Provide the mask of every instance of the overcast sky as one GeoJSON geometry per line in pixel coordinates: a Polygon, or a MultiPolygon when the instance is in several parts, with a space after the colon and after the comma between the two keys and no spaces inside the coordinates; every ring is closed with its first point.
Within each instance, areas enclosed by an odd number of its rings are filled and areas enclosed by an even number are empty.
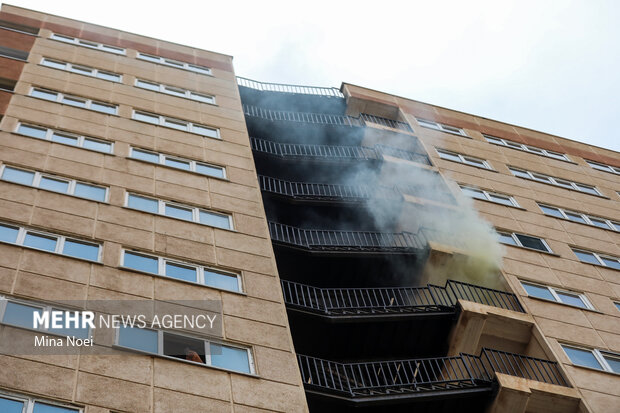
{"type": "Polygon", "coordinates": [[[10,0],[11,4],[228,54],[233,55],[236,74],[262,81],[338,87],[343,81],[601,146],[620,152],[620,2],[599,0],[579,1],[472,1],[305,1],[199,1],[177,0],[158,1],[116,0],[93,1],[45,0],[10,0]]]}

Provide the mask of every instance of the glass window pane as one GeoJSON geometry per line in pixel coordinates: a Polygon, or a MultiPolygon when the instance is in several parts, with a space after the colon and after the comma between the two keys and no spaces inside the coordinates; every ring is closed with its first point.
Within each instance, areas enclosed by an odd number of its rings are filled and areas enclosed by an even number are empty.
{"type": "Polygon", "coordinates": [[[165,209],[165,216],[173,217],[185,220],[192,221],[193,219],[193,211],[190,209],[179,207],[172,205],[166,204],[165,209]]]}
{"type": "Polygon", "coordinates": [[[220,214],[204,211],[200,210],[200,222],[204,224],[216,227],[221,228],[231,229],[231,224],[228,216],[220,214]]]}
{"type": "Polygon", "coordinates": [[[200,66],[194,65],[189,64],[188,67],[189,69],[194,71],[197,72],[205,74],[210,74],[211,72],[212,71],[208,68],[200,66]]]}
{"type": "Polygon", "coordinates": [[[190,163],[188,162],[166,157],[165,160],[165,165],[181,169],[190,170],[190,163]]]}
{"type": "Polygon", "coordinates": [[[160,91],[160,87],[159,84],[157,84],[140,80],[137,80],[136,83],[137,86],[143,88],[155,91],[160,91]]]}
{"type": "Polygon", "coordinates": [[[468,157],[464,157],[465,162],[472,165],[486,168],[486,166],[484,162],[480,160],[473,158],[468,157]]]}
{"type": "Polygon", "coordinates": [[[8,181],[21,184],[28,185],[32,185],[35,174],[34,172],[26,171],[9,167],[5,167],[2,175],[2,179],[8,181]]]}
{"type": "Polygon", "coordinates": [[[39,402],[35,402],[33,413],[76,413],[80,410],[56,406],[51,405],[39,402]]]}
{"type": "Polygon", "coordinates": [[[118,333],[118,345],[156,354],[158,353],[158,335],[157,331],[145,329],[136,328],[121,326],[118,333]]]}
{"type": "Polygon", "coordinates": [[[180,62],[174,61],[175,60],[164,59],[164,62],[167,64],[178,67],[184,67],[184,64],[180,62]]]}
{"type": "Polygon", "coordinates": [[[419,119],[417,119],[418,122],[421,126],[434,129],[439,129],[439,124],[438,126],[435,122],[419,119]]]}
{"type": "Polygon", "coordinates": [[[0,411],[6,413],[22,413],[24,406],[24,401],[11,400],[0,396],[0,411]]]}
{"type": "Polygon", "coordinates": [[[240,291],[239,287],[238,276],[216,272],[205,268],[204,271],[205,285],[207,285],[226,290],[233,291],[240,291]]]}
{"type": "Polygon", "coordinates": [[[249,356],[247,350],[214,343],[210,343],[211,361],[211,365],[239,372],[251,373],[249,361],[249,356]]]}
{"type": "Polygon", "coordinates": [[[620,373],[620,358],[618,357],[614,357],[609,355],[603,354],[604,359],[606,360],[610,367],[612,371],[616,373],[620,373]]]}
{"type": "Polygon", "coordinates": [[[559,297],[562,303],[579,307],[583,308],[587,308],[586,304],[583,301],[578,295],[572,294],[567,293],[559,291],[556,291],[556,293],[559,297]]]}
{"type": "Polygon", "coordinates": [[[65,144],[77,146],[78,144],[78,138],[74,136],[54,132],[52,135],[52,141],[65,144]]]}
{"type": "Polygon", "coordinates": [[[482,191],[467,187],[461,187],[461,189],[465,195],[469,196],[470,197],[478,199],[485,200],[487,199],[483,192],[484,191],[482,191]]]}
{"type": "Polygon", "coordinates": [[[606,264],[605,265],[611,268],[618,269],[620,269],[620,261],[619,263],[617,259],[614,259],[606,257],[601,257],[602,261],[606,264]]]}
{"type": "Polygon", "coordinates": [[[530,179],[530,177],[528,173],[524,171],[514,169],[510,169],[510,170],[515,176],[524,178],[529,179],[530,179]]]}
{"type": "Polygon", "coordinates": [[[178,96],[185,97],[186,92],[185,90],[167,86],[164,86],[164,91],[169,94],[172,94],[178,96]]]}
{"type": "Polygon", "coordinates": [[[75,39],[71,37],[57,34],[52,34],[51,38],[56,40],[65,41],[73,43],[75,39]]]}
{"type": "Polygon", "coordinates": [[[57,238],[55,237],[43,235],[35,233],[27,232],[23,245],[35,248],[50,251],[55,251],[56,246],[57,242],[57,238]]]}
{"type": "Polygon", "coordinates": [[[72,65],[71,68],[72,72],[73,71],[81,74],[92,75],[92,73],[93,69],[76,65],[72,65]]]}
{"type": "Polygon", "coordinates": [[[438,151],[440,158],[453,161],[460,162],[461,162],[461,160],[459,156],[455,154],[445,152],[441,151],[438,151]]]}
{"type": "Polygon", "coordinates": [[[506,141],[506,145],[513,148],[521,150],[525,149],[524,148],[524,146],[520,144],[509,141],[506,141]]]}
{"type": "Polygon", "coordinates": [[[91,102],[91,104],[90,109],[109,114],[116,114],[117,109],[116,106],[97,102],[91,102]]]}
{"type": "Polygon", "coordinates": [[[598,227],[606,229],[610,229],[610,227],[605,220],[600,219],[592,217],[588,217],[592,223],[594,225],[598,227]]]}
{"type": "Polygon", "coordinates": [[[36,307],[8,301],[6,304],[6,309],[2,321],[7,324],[33,329],[34,325],[34,313],[42,314],[43,309],[36,307]]]}
{"type": "Polygon", "coordinates": [[[185,266],[168,262],[166,264],[166,276],[187,281],[197,282],[197,269],[194,267],[185,266]]]}
{"type": "Polygon", "coordinates": [[[556,300],[548,288],[540,286],[524,283],[522,285],[526,291],[529,296],[545,299],[553,301],[557,301],[556,300]]]}
{"type": "Polygon", "coordinates": [[[557,185],[567,188],[572,189],[573,187],[571,183],[571,182],[556,178],[555,181],[557,185]]]}
{"type": "Polygon", "coordinates": [[[511,235],[512,234],[504,233],[498,233],[499,237],[499,242],[506,244],[513,245],[517,245],[516,241],[515,241],[511,235]]]}
{"type": "Polygon", "coordinates": [[[153,257],[146,256],[125,251],[124,256],[124,266],[130,268],[151,273],[158,274],[158,259],[153,257]]]}
{"type": "Polygon", "coordinates": [[[138,58],[154,62],[159,62],[160,60],[160,58],[159,57],[141,53],[138,53],[138,58]]]}
{"type": "Polygon", "coordinates": [[[186,122],[173,120],[172,119],[164,118],[164,124],[165,126],[185,131],[188,130],[188,125],[186,122]]]}
{"type": "Polygon", "coordinates": [[[211,166],[197,163],[196,166],[196,172],[203,174],[221,178],[225,178],[225,176],[224,169],[219,167],[211,166]]]}
{"type": "Polygon", "coordinates": [[[542,205],[539,205],[539,206],[543,212],[547,215],[556,216],[554,217],[564,218],[564,217],[558,208],[550,207],[542,205]]]}
{"type": "Polygon", "coordinates": [[[586,252],[575,250],[573,250],[573,251],[580,261],[588,263],[600,265],[600,263],[597,259],[594,254],[586,252]]]}
{"type": "Polygon", "coordinates": [[[121,78],[121,76],[117,74],[106,72],[100,71],[97,73],[97,77],[102,79],[116,82],[120,82],[121,78]]]}
{"type": "Polygon", "coordinates": [[[191,92],[193,93],[190,93],[190,96],[192,99],[207,103],[214,103],[215,101],[215,99],[211,96],[203,95],[195,93],[191,92]]]}
{"type": "Polygon", "coordinates": [[[54,68],[61,69],[65,69],[66,65],[65,63],[44,59],[42,62],[43,65],[54,68]]]}
{"type": "Polygon", "coordinates": [[[549,177],[539,174],[532,174],[533,179],[537,180],[537,181],[549,183],[550,181],[549,177]]]}
{"type": "Polygon", "coordinates": [[[86,106],[86,101],[78,98],[68,97],[64,96],[62,100],[62,103],[67,104],[73,106],[85,108],[86,106]]]}
{"type": "Polygon", "coordinates": [[[564,350],[570,359],[572,363],[578,365],[597,369],[602,370],[602,367],[594,355],[591,351],[584,350],[566,346],[562,346],[564,350]]]}
{"type": "Polygon", "coordinates": [[[163,337],[163,355],[204,364],[206,359],[205,354],[205,344],[203,340],[196,339],[192,338],[164,332],[163,337]]]}
{"type": "Polygon", "coordinates": [[[540,149],[534,147],[526,146],[526,149],[531,152],[539,154],[543,154],[543,151],[540,149]]]}
{"type": "Polygon", "coordinates": [[[20,124],[19,129],[18,127],[17,133],[32,137],[43,139],[47,138],[46,137],[47,129],[43,128],[40,128],[22,124],[20,124]]]}
{"type": "Polygon", "coordinates": [[[154,213],[158,213],[158,200],[148,198],[130,194],[128,197],[128,207],[137,209],[148,212],[154,213]]]}
{"type": "MultiPolygon", "coordinates": [[[[89,327],[81,328],[82,322],[82,317],[81,312],[78,321],[78,327],[75,327],[74,321],[71,320],[68,327],[64,327],[65,320],[65,315],[64,310],[61,315],[61,319],[60,323],[63,327],[59,328],[51,328],[51,321],[49,331],[59,334],[69,336],[74,336],[80,338],[89,338],[89,327]]],[[[58,310],[57,308],[53,310],[58,310]]]]}
{"type": "Polygon", "coordinates": [[[111,143],[85,138],[84,140],[83,147],[89,149],[102,152],[110,153],[112,148],[112,144],[111,143]]]}
{"type": "Polygon", "coordinates": [[[615,230],[620,231],[620,224],[619,222],[615,222],[613,221],[611,222],[615,229],[615,230]]]}
{"type": "Polygon", "coordinates": [[[136,120],[147,122],[155,124],[159,124],[159,116],[153,115],[148,114],[140,112],[134,112],[134,114],[133,118],[136,120]]]}
{"type": "Polygon", "coordinates": [[[524,247],[531,248],[538,250],[544,251],[548,251],[547,247],[545,245],[542,240],[538,238],[520,234],[516,234],[516,236],[524,247]]]}
{"type": "Polygon", "coordinates": [[[583,217],[579,214],[574,213],[566,211],[565,212],[567,217],[572,221],[573,221],[585,224],[587,223],[583,217]]]}
{"type": "Polygon", "coordinates": [[[55,92],[48,91],[39,89],[33,89],[31,93],[31,96],[35,97],[49,100],[56,101],[57,99],[58,94],[55,92]]]}
{"type": "Polygon", "coordinates": [[[77,196],[100,201],[104,202],[106,198],[106,188],[100,187],[78,182],[75,187],[75,192],[73,193],[77,196]]]}
{"type": "Polygon", "coordinates": [[[94,261],[98,261],[99,257],[99,245],[81,242],[73,240],[66,239],[64,245],[62,253],[66,255],[86,259],[94,261]]]}
{"type": "Polygon", "coordinates": [[[153,153],[146,151],[133,148],[131,154],[132,152],[132,158],[138,159],[146,161],[155,163],[159,163],[159,156],[157,153],[153,153]]]}
{"type": "Polygon", "coordinates": [[[595,188],[580,184],[576,184],[577,188],[581,191],[586,193],[595,195],[599,195],[598,191],[595,188]]]}
{"type": "Polygon", "coordinates": [[[45,189],[58,192],[66,193],[68,190],[69,182],[61,180],[55,179],[49,177],[43,176],[40,181],[39,188],[45,189]]]}
{"type": "Polygon", "coordinates": [[[0,224],[0,241],[15,243],[19,232],[19,228],[0,224]]]}
{"type": "Polygon", "coordinates": [[[218,138],[218,132],[216,129],[205,127],[198,125],[193,124],[195,125],[192,125],[192,132],[205,136],[214,138],[218,138]]]}
{"type": "Polygon", "coordinates": [[[491,201],[505,205],[512,206],[513,204],[509,197],[502,196],[491,193],[489,193],[489,197],[491,201]]]}
{"type": "Polygon", "coordinates": [[[485,135],[485,138],[488,142],[500,145],[504,145],[503,141],[501,139],[485,135]]]}
{"type": "Polygon", "coordinates": [[[101,48],[107,51],[108,51],[119,54],[125,54],[125,49],[107,45],[101,45],[101,48]]]}
{"type": "Polygon", "coordinates": [[[562,160],[566,160],[566,159],[565,155],[558,153],[557,153],[550,151],[547,150],[547,152],[548,156],[553,158],[562,160]]]}

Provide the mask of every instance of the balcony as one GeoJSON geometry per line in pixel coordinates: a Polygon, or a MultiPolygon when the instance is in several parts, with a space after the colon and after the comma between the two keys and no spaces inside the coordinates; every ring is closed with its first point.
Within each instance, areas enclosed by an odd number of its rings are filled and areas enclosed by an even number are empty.
{"type": "Polygon", "coordinates": [[[299,94],[329,97],[344,98],[344,96],[339,89],[332,87],[318,87],[298,85],[273,83],[267,82],[261,82],[242,77],[237,76],[237,82],[238,86],[249,88],[259,91],[266,92],[273,92],[295,94],[299,94]]]}
{"type": "Polygon", "coordinates": [[[416,254],[424,250],[425,246],[419,239],[416,234],[405,232],[346,231],[342,230],[326,230],[304,229],[269,221],[269,228],[272,242],[313,251],[373,252],[411,253],[416,254]]]}

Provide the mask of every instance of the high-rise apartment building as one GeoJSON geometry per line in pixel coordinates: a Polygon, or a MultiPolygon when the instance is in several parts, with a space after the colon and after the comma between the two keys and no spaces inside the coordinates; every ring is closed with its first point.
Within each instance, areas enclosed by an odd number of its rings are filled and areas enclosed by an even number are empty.
{"type": "Polygon", "coordinates": [[[272,84],[235,77],[231,57],[4,4],[0,13],[0,400],[0,412],[68,413],[139,412],[451,412],[526,413],[614,412],[620,410],[620,154],[613,151],[344,83],[340,89],[272,84]],[[33,328],[32,315],[55,309],[115,312],[100,304],[122,302],[187,304],[216,315],[218,329],[117,327],[113,330],[33,328]],[[36,335],[92,337],[96,348],[44,354],[27,350],[36,335]]]}

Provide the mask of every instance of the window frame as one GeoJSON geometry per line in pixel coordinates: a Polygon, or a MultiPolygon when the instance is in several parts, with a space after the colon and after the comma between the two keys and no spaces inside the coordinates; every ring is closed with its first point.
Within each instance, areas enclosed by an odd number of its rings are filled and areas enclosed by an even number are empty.
{"type": "Polygon", "coordinates": [[[143,198],[158,202],[158,211],[155,215],[160,215],[168,218],[177,219],[182,221],[195,223],[211,227],[235,232],[233,214],[224,212],[211,210],[174,201],[169,201],[154,197],[137,193],[126,191],[125,194],[125,198],[124,207],[134,210],[149,213],[154,213],[129,206],[129,198],[133,195],[137,197],[143,198]],[[228,218],[230,228],[223,228],[200,222],[200,212],[205,212],[209,214],[213,214],[225,216],[228,218]],[[168,205],[175,207],[185,209],[192,210],[192,221],[172,216],[166,215],[166,206],[168,205]]]}
{"type": "Polygon", "coordinates": [[[181,87],[164,84],[149,80],[142,79],[140,78],[136,78],[134,84],[135,87],[145,90],[149,90],[152,91],[182,98],[212,105],[217,106],[216,100],[216,96],[187,89],[181,88],[181,87]],[[139,85],[139,82],[148,83],[154,86],[158,86],[158,91],[151,88],[144,87],[139,85]],[[207,102],[203,100],[193,98],[192,95],[197,95],[210,98],[212,99],[212,102],[207,102]],[[174,93],[169,93],[167,88],[173,88],[183,92],[184,96],[174,93]]]}
{"type": "Polygon", "coordinates": [[[14,242],[0,240],[0,243],[17,246],[24,248],[32,249],[45,252],[86,261],[93,263],[102,263],[103,245],[95,241],[85,240],[64,235],[45,231],[19,225],[3,221],[0,221],[0,225],[18,229],[18,233],[14,242]],[[98,253],[96,261],[86,258],[64,254],[64,247],[67,240],[79,243],[92,245],[98,247],[98,253]],[[34,247],[24,244],[27,233],[31,233],[43,237],[52,238],[56,238],[56,245],[54,251],[34,247]]]}
{"type": "Polygon", "coordinates": [[[194,73],[205,75],[213,77],[212,68],[204,66],[186,62],[176,60],[138,51],[136,56],[136,60],[137,59],[166,66],[184,70],[190,71],[194,73]]]}
{"type": "Polygon", "coordinates": [[[545,239],[532,235],[513,232],[502,230],[497,230],[498,234],[510,236],[514,240],[515,244],[507,244],[500,241],[501,244],[515,246],[529,250],[534,251],[540,252],[544,253],[555,254],[548,244],[545,239]],[[522,235],[540,240],[547,250],[545,251],[530,247],[524,246],[518,237],[518,235],[522,235]]]}
{"type": "Polygon", "coordinates": [[[0,180],[6,182],[14,183],[31,187],[47,191],[71,196],[97,202],[109,203],[109,187],[75,179],[49,173],[12,166],[13,165],[2,164],[0,167],[0,180]],[[5,168],[14,169],[31,173],[34,173],[33,181],[31,185],[18,183],[3,179],[5,168]],[[75,194],[77,184],[81,184],[103,189],[105,190],[104,200],[100,200],[86,197],[75,194]],[[67,182],[68,187],[66,192],[62,192],[40,187],[41,179],[46,178],[67,182]]]}
{"type": "MultiPolygon", "coordinates": [[[[247,375],[257,376],[252,347],[220,340],[212,340],[194,336],[185,333],[173,332],[161,329],[145,328],[143,329],[157,332],[157,353],[141,350],[119,344],[120,332],[120,327],[115,329],[114,347],[132,351],[147,355],[156,356],[164,358],[193,364],[235,373],[247,375]],[[204,363],[184,359],[164,354],[164,334],[168,334],[193,340],[203,342],[205,354],[205,358],[204,363]],[[217,366],[211,365],[211,356],[210,345],[213,344],[245,350],[248,356],[248,363],[249,373],[225,368],[217,366]]],[[[130,327],[133,328],[140,328],[138,327],[130,327]]]]}
{"type": "Polygon", "coordinates": [[[120,257],[120,267],[126,269],[143,273],[162,277],[166,279],[184,282],[196,285],[196,284],[223,291],[241,294],[245,294],[243,287],[243,277],[241,272],[221,269],[215,267],[207,266],[165,257],[131,249],[123,248],[120,257]],[[125,263],[125,253],[142,256],[148,258],[157,260],[157,274],[147,271],[126,266],[125,263]],[[237,281],[237,290],[225,289],[205,283],[205,271],[219,273],[225,276],[236,277],[237,281]],[[166,275],[166,264],[169,263],[175,265],[194,268],[196,269],[196,281],[189,281],[166,275]]]}
{"type": "Polygon", "coordinates": [[[604,356],[607,355],[611,358],[615,358],[620,359],[620,354],[615,353],[608,351],[603,351],[596,348],[590,348],[578,345],[560,343],[560,347],[561,346],[567,358],[568,358],[572,365],[579,367],[591,369],[613,374],[620,375],[620,372],[613,371],[604,356]],[[593,367],[580,365],[573,362],[573,361],[565,350],[565,347],[572,348],[577,350],[586,351],[590,352],[595,358],[600,365],[601,365],[602,369],[598,369],[593,367]]]}
{"type": "Polygon", "coordinates": [[[153,125],[165,127],[171,129],[190,133],[209,138],[221,140],[220,128],[196,123],[188,121],[141,110],[133,108],[132,111],[132,120],[147,123],[153,125]],[[195,128],[203,128],[214,131],[215,137],[192,130],[195,128]],[[137,115],[154,118],[158,117],[158,122],[156,123],[136,118],[137,115]],[[184,124],[186,125],[185,129],[177,128],[169,125],[166,123],[175,124],[184,124]]]}
{"type": "Polygon", "coordinates": [[[575,308],[597,311],[596,309],[586,296],[585,293],[572,291],[538,283],[525,280],[519,280],[520,283],[527,296],[533,298],[550,302],[553,302],[575,308]],[[547,289],[553,297],[555,300],[551,300],[533,295],[530,294],[525,288],[524,284],[547,289]],[[561,298],[558,294],[558,292],[562,294],[570,295],[578,297],[584,305],[583,307],[563,302],[561,298]]]}
{"type": "Polygon", "coordinates": [[[620,222],[617,228],[614,222],[616,222],[606,218],[586,214],[578,211],[570,210],[555,206],[543,203],[537,201],[537,204],[543,213],[545,215],[556,218],[560,218],[546,213],[542,208],[543,207],[554,209],[558,210],[562,217],[562,218],[574,223],[582,223],[575,220],[568,218],[568,213],[581,216],[581,217],[585,222],[585,224],[596,228],[605,229],[611,230],[615,232],[620,232],[620,222]],[[592,219],[605,222],[608,228],[604,228],[601,226],[596,225],[592,223],[592,219]]]}
{"type": "Polygon", "coordinates": [[[175,155],[171,155],[142,148],[130,146],[129,158],[136,160],[168,167],[183,171],[196,173],[200,175],[218,179],[228,180],[225,166],[217,165],[185,158],[175,155]],[[198,165],[219,169],[222,171],[222,177],[202,173],[197,170],[198,165]],[[152,162],[147,160],[134,157],[134,150],[145,152],[158,157],[158,162],[152,162]],[[165,163],[167,159],[175,160],[189,163],[189,169],[178,168],[169,164],[165,163]]]}
{"type": "Polygon", "coordinates": [[[108,115],[118,115],[118,105],[108,102],[98,101],[88,98],[75,95],[69,95],[62,92],[52,90],[40,87],[32,86],[29,92],[29,96],[38,99],[59,103],[69,106],[85,109],[108,115]],[[56,100],[48,99],[32,95],[35,91],[39,91],[56,94],[56,100]],[[63,102],[63,98],[68,98],[78,100],[82,100],[85,102],[85,106],[83,108],[75,105],[73,105],[63,102]],[[114,108],[114,113],[110,113],[92,108],[93,104],[112,107],[114,108]]]}
{"type": "Polygon", "coordinates": [[[62,403],[55,401],[43,399],[36,397],[29,396],[18,394],[4,390],[0,390],[0,397],[9,400],[13,400],[24,403],[22,408],[24,413],[32,413],[36,404],[39,403],[56,407],[73,410],[77,413],[84,413],[84,407],[78,407],[71,405],[62,403]]]}
{"type": "Polygon", "coordinates": [[[517,167],[507,166],[513,176],[523,179],[527,179],[538,182],[552,185],[561,188],[570,189],[589,195],[604,197],[604,195],[599,191],[597,187],[585,184],[567,180],[568,179],[558,178],[537,172],[533,172],[517,167]],[[590,188],[596,193],[593,193],[580,189],[580,186],[590,188]],[[515,172],[529,175],[529,179],[518,175],[515,172]],[[570,188],[563,184],[557,183],[559,182],[570,184],[570,188]]]}
{"type": "Polygon", "coordinates": [[[591,254],[598,262],[598,264],[595,264],[581,260],[577,254],[575,255],[581,263],[593,265],[598,265],[615,270],[620,270],[620,269],[612,267],[606,264],[602,258],[605,258],[614,261],[614,260],[620,263],[620,257],[616,257],[609,255],[605,254],[601,254],[597,252],[583,249],[578,247],[570,247],[574,254],[576,250],[577,251],[586,254],[591,254]]]}
{"type": "Polygon", "coordinates": [[[23,123],[22,121],[18,121],[17,125],[13,133],[23,136],[36,139],[43,140],[54,143],[83,149],[104,154],[114,154],[114,142],[103,139],[95,138],[77,133],[62,131],[64,130],[55,129],[31,123],[23,123]],[[39,129],[46,129],[46,135],[44,138],[40,138],[20,133],[19,130],[22,125],[28,127],[39,129]],[[110,151],[106,152],[89,148],[84,146],[84,142],[88,140],[102,144],[106,144],[110,146],[110,151]],[[73,145],[67,143],[54,141],[53,138],[54,133],[61,135],[68,135],[77,139],[77,144],[73,145]]]}
{"type": "Polygon", "coordinates": [[[40,65],[46,67],[82,75],[116,83],[122,83],[123,78],[122,74],[117,73],[103,69],[100,69],[81,64],[77,64],[51,58],[41,57],[40,65]],[[109,75],[113,75],[118,76],[118,80],[111,80],[111,79],[99,76],[100,74],[109,75]],[[45,63],[46,62],[52,62],[58,64],[62,64],[64,68],[55,67],[45,63]],[[77,67],[85,70],[75,70],[76,66],[77,67]],[[90,71],[90,74],[85,73],[86,69],[90,71]]]}
{"type": "Polygon", "coordinates": [[[420,126],[425,128],[432,129],[451,134],[464,137],[471,138],[463,129],[458,127],[437,122],[421,118],[416,118],[416,120],[420,126]],[[451,130],[456,129],[457,131],[451,130]]]}
{"type": "Polygon", "coordinates": [[[120,47],[96,42],[89,40],[84,39],[57,33],[51,33],[48,39],[52,40],[75,45],[91,49],[98,50],[109,53],[126,56],[126,49],[120,47]],[[79,41],[92,43],[91,45],[82,43],[79,41]],[[111,50],[116,48],[116,51],[111,50]]]}
{"type": "Polygon", "coordinates": [[[464,189],[467,189],[475,191],[482,192],[486,201],[505,206],[512,206],[517,208],[521,208],[521,207],[513,196],[510,195],[493,192],[488,191],[483,189],[468,185],[463,184],[459,184],[459,187],[464,195],[472,199],[476,199],[481,200],[480,198],[471,197],[464,192],[464,189]],[[507,198],[511,205],[508,205],[500,202],[494,201],[491,197],[491,195],[499,197],[507,198]]]}
{"type": "Polygon", "coordinates": [[[439,158],[448,161],[460,163],[466,165],[488,170],[495,170],[491,166],[489,162],[483,159],[468,155],[465,155],[436,147],[435,149],[439,156],[439,158]],[[442,155],[447,155],[459,157],[460,161],[457,161],[443,157],[442,155]],[[467,160],[467,158],[473,159],[483,164],[483,167],[473,162],[467,160]]]}
{"type": "Polygon", "coordinates": [[[587,164],[593,169],[618,175],[620,175],[620,167],[616,167],[598,162],[593,161],[586,159],[584,159],[587,164]]]}
{"type": "Polygon", "coordinates": [[[487,142],[495,145],[502,146],[547,157],[549,158],[567,162],[572,162],[566,154],[545,149],[528,144],[524,144],[506,139],[482,133],[484,138],[485,138],[487,142]]]}

